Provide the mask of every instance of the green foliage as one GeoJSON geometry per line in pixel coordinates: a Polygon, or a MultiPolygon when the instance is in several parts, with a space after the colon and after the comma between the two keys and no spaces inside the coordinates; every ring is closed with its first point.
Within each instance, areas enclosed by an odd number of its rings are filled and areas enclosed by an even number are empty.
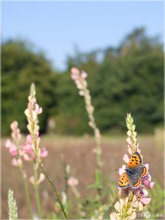
{"type": "MultiPolygon", "coordinates": [[[[116,183],[111,182],[109,176],[105,176],[102,169],[95,169],[95,182],[86,188],[90,191],[85,199],[78,190],[77,186],[78,182],[76,183],[73,182],[69,184],[68,181],[69,177],[71,177],[70,166],[63,161],[64,165],[64,184],[63,189],[65,190],[58,194],[52,180],[50,179],[46,173],[41,162],[41,170],[52,187],[55,195],[56,201],[53,213],[49,214],[46,214],[48,219],[61,219],[63,216],[63,212],[65,215],[65,209],[67,214],[69,213],[70,217],[76,216],[76,218],[91,219],[109,219],[109,215],[114,208],[114,205],[119,198],[118,197],[117,188],[116,183]],[[73,205],[72,201],[69,196],[68,191],[69,187],[72,188],[72,192],[74,195],[74,199],[75,205],[73,205]]],[[[150,192],[150,196],[152,200],[152,202],[148,208],[149,212],[153,218],[156,218],[164,215],[163,211],[164,203],[164,191],[160,185],[156,182],[156,187],[150,192]]],[[[8,198],[9,210],[9,219],[14,220],[18,219],[16,202],[13,196],[13,191],[9,190],[8,198]]],[[[131,126],[127,122],[127,127],[129,131],[132,131],[130,127],[134,126],[132,117],[130,122],[131,126]]],[[[34,85],[32,84],[31,88],[31,92],[34,92],[34,85]]],[[[65,216],[68,219],[66,214],[65,216]]]]}
{"type": "Polygon", "coordinates": [[[148,208],[148,210],[151,214],[151,217],[154,219],[161,219],[159,218],[164,217],[164,208],[165,202],[164,204],[165,198],[165,190],[160,186],[158,182],[155,181],[155,185],[153,189],[151,190],[149,195],[151,199],[151,202],[148,208]]]}
{"type": "Polygon", "coordinates": [[[67,72],[65,73],[57,76],[57,96],[58,104],[57,115],[55,116],[57,127],[57,132],[61,133],[70,134],[81,134],[89,131],[88,124],[86,123],[88,120],[87,113],[86,115],[83,99],[80,98],[77,92],[77,90],[75,86],[70,77],[70,74],[71,73],[67,72]]]}
{"type": "Polygon", "coordinates": [[[29,94],[29,88],[31,83],[34,82],[37,87],[38,101],[43,108],[43,111],[46,113],[40,118],[41,126],[41,132],[45,132],[47,128],[47,121],[50,115],[54,113],[54,109],[56,106],[55,88],[56,82],[55,75],[52,70],[50,62],[46,59],[42,53],[38,52],[33,52],[32,48],[27,42],[17,41],[9,41],[2,44],[2,116],[2,134],[9,134],[10,130],[10,123],[15,119],[23,125],[21,128],[24,132],[26,131],[25,124],[26,120],[24,115],[22,115],[26,107],[28,92],[29,94]]]}
{"type": "Polygon", "coordinates": [[[93,98],[93,104],[96,110],[94,113],[96,118],[96,123],[103,133],[114,131],[120,132],[125,129],[124,120],[127,112],[131,112],[136,119],[136,124],[141,127],[141,132],[153,132],[156,127],[162,126],[163,122],[163,59],[164,53],[161,43],[156,39],[146,36],[144,28],[140,28],[133,31],[124,38],[121,44],[117,47],[111,47],[101,50],[97,50],[84,54],[76,50],[74,55],[68,57],[66,71],[55,75],[52,69],[51,63],[46,59],[43,53],[35,51],[27,42],[17,41],[9,41],[2,44],[2,134],[9,134],[9,125],[13,119],[17,119],[24,126],[20,128],[25,132],[25,116],[20,113],[26,108],[26,99],[28,92],[29,85],[33,82],[36,84],[38,97],[38,101],[43,108],[45,113],[40,117],[41,125],[41,131],[46,133],[48,120],[51,116],[56,123],[56,132],[64,134],[78,134],[90,133],[91,131],[87,124],[87,116],[83,102],[83,98],[80,98],[75,86],[70,77],[70,67],[75,65],[89,73],[88,79],[90,92],[93,98]]]}
{"type": "MultiPolygon", "coordinates": [[[[103,57],[102,62],[97,62],[97,50],[94,57],[92,63],[96,72],[91,71],[91,56],[89,62],[87,54],[85,60],[84,55],[79,63],[79,67],[83,69],[87,72],[89,72],[89,86],[93,100],[94,105],[96,110],[95,115],[98,126],[103,132],[108,132],[111,130],[124,130],[124,119],[127,112],[131,112],[133,116],[136,116],[136,122],[140,127],[142,132],[152,132],[158,126],[163,125],[163,51],[161,43],[145,35],[145,29],[137,29],[127,36],[119,47],[115,48],[110,48],[102,51],[103,57]]],[[[78,102],[74,101],[74,109],[83,111],[78,102]]],[[[77,63],[73,58],[72,62],[73,64],[77,63]]],[[[81,117],[80,125],[84,123],[81,117]]]]}
{"type": "Polygon", "coordinates": [[[117,190],[116,183],[112,182],[110,184],[110,179],[107,175],[105,181],[102,182],[102,177],[100,177],[104,174],[101,172],[99,173],[97,169],[96,172],[96,178],[94,183],[88,186],[87,185],[87,189],[90,189],[87,197],[86,198],[77,200],[76,205],[73,209],[77,211],[75,216],[78,218],[89,219],[109,219],[109,215],[110,213],[114,208],[114,204],[118,198],[117,193],[118,195],[117,190]],[[98,181],[100,182],[101,179],[101,186],[100,184],[98,188],[98,181]]]}
{"type": "Polygon", "coordinates": [[[17,208],[16,200],[15,200],[13,195],[13,191],[9,189],[8,194],[8,200],[9,214],[9,220],[17,220],[18,219],[17,208]]]}

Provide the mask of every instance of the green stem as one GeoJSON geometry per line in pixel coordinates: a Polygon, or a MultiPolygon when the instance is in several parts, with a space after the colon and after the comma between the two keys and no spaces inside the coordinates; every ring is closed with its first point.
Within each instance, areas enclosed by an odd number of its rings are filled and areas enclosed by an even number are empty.
{"type": "Polygon", "coordinates": [[[65,218],[65,219],[69,219],[69,218],[61,201],[58,193],[54,184],[53,185],[53,181],[49,178],[44,169],[43,165],[40,163],[39,165],[42,172],[45,176],[47,180],[51,186],[54,192],[55,197],[61,208],[61,210],[65,218]]]}
{"type": "Polygon", "coordinates": [[[65,180],[64,189],[65,194],[66,193],[68,199],[68,183],[67,185],[68,178],[68,174],[66,170],[66,165],[64,162],[64,182],[65,180]]]}
{"type": "Polygon", "coordinates": [[[26,177],[25,178],[24,174],[25,176],[24,171],[21,167],[20,169],[21,173],[24,187],[25,190],[26,202],[28,208],[31,218],[33,218],[33,215],[31,206],[30,197],[29,190],[26,177]]]}
{"type": "MultiPolygon", "coordinates": [[[[23,184],[25,192],[26,202],[31,218],[33,218],[33,214],[31,206],[30,195],[28,186],[27,182],[29,181],[27,181],[26,172],[25,172],[23,164],[22,163],[20,167],[19,165],[19,170],[20,170],[23,182],[23,184]]],[[[16,158],[21,160],[21,157],[19,153],[19,143],[18,139],[17,142],[14,138],[13,140],[17,149],[17,152],[18,158],[16,158]]]]}
{"type": "MultiPolygon", "coordinates": [[[[36,182],[34,184],[35,192],[37,207],[38,213],[40,218],[42,219],[41,204],[40,203],[39,190],[39,186],[37,180],[38,182],[38,178],[37,171],[36,167],[34,167],[34,182],[36,182]]],[[[35,166],[37,164],[33,165],[35,166]]]]}

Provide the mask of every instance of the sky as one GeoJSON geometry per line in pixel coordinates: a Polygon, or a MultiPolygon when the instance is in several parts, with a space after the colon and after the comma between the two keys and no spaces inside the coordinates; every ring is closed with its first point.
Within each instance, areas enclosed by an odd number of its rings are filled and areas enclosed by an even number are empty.
{"type": "Polygon", "coordinates": [[[134,29],[140,27],[145,27],[146,31],[149,36],[159,36],[161,41],[163,41],[163,8],[163,1],[80,1],[6,1],[8,0],[2,2],[1,12],[2,10],[2,41],[9,39],[17,38],[26,39],[33,43],[35,47],[45,52],[46,57],[51,60],[54,67],[60,70],[65,70],[66,59],[68,55],[74,55],[76,46],[81,52],[89,52],[96,49],[100,49],[112,46],[113,47],[118,46],[125,36],[130,33],[134,29]]]}

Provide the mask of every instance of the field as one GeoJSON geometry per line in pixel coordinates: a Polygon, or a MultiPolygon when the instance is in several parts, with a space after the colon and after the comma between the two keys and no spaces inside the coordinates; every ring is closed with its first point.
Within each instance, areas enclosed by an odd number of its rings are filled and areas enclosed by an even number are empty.
{"type": "MultiPolygon", "coordinates": [[[[42,145],[48,149],[49,154],[44,162],[47,172],[54,182],[59,190],[63,189],[64,180],[64,162],[71,166],[71,175],[79,179],[78,189],[83,196],[87,195],[86,185],[92,183],[94,179],[94,174],[96,165],[95,156],[93,152],[94,144],[93,138],[88,136],[80,137],[65,137],[55,136],[42,136],[42,145]]],[[[19,171],[11,165],[11,157],[8,152],[8,150],[4,147],[5,137],[2,141],[2,173],[1,171],[2,183],[1,195],[2,201],[2,219],[8,219],[7,195],[9,187],[14,191],[18,206],[19,214],[19,218],[25,219],[29,217],[27,213],[27,208],[25,202],[24,192],[19,171]]],[[[139,141],[144,158],[144,162],[149,163],[150,167],[150,171],[152,178],[157,180],[163,188],[164,174],[163,140],[163,135],[159,136],[155,135],[156,136],[139,136],[139,141]]],[[[117,181],[118,175],[117,169],[123,164],[122,158],[127,149],[126,144],[126,136],[112,136],[108,137],[103,137],[102,141],[103,157],[103,166],[104,174],[110,176],[110,181],[117,181]]],[[[44,181],[40,186],[42,206],[45,214],[53,211],[54,205],[54,199],[51,190],[46,181],[44,181]]],[[[33,191],[31,191],[31,198],[35,197],[33,191]]],[[[29,164],[27,162],[27,170],[30,172],[29,164]]]]}

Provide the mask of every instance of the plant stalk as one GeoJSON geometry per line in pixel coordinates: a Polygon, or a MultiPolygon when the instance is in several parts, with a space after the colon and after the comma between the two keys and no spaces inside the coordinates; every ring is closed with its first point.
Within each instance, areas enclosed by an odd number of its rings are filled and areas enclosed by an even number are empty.
{"type": "Polygon", "coordinates": [[[20,171],[22,176],[23,183],[25,191],[26,202],[30,215],[32,219],[33,217],[33,215],[31,206],[30,197],[29,190],[26,177],[24,176],[27,174],[24,174],[24,170],[20,167],[20,171]]]}
{"type": "Polygon", "coordinates": [[[54,192],[55,197],[61,208],[61,210],[65,218],[65,219],[69,219],[69,218],[61,201],[59,195],[53,182],[48,176],[44,169],[43,165],[40,163],[39,165],[42,173],[44,174],[47,180],[51,186],[54,192]]]}
{"type": "MultiPolygon", "coordinates": [[[[39,192],[39,186],[37,180],[38,182],[38,178],[37,171],[36,167],[34,167],[34,182],[35,193],[37,206],[38,213],[40,218],[42,219],[42,214],[40,201],[39,192]]],[[[35,166],[37,164],[33,165],[35,166]]]]}

